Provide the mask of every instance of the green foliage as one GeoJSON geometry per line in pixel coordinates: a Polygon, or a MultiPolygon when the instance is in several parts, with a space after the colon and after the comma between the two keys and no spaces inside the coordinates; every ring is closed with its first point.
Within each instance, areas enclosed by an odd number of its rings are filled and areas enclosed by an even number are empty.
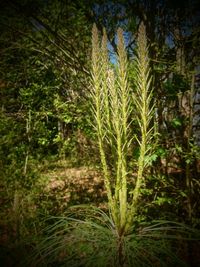
{"type": "Polygon", "coordinates": [[[122,238],[118,236],[114,223],[108,215],[101,210],[91,206],[77,206],[71,208],[64,217],[51,217],[51,225],[45,229],[46,237],[39,244],[34,253],[30,258],[31,262],[37,263],[41,266],[52,266],[52,264],[60,264],[63,266],[94,266],[94,264],[99,267],[104,266],[153,266],[157,265],[165,267],[170,266],[185,266],[187,265],[176,257],[176,246],[179,242],[174,240],[179,232],[185,239],[189,235],[194,236],[199,233],[192,229],[181,224],[166,221],[156,222],[150,225],[141,225],[139,229],[134,229],[134,233],[132,232],[122,238]],[[119,246],[123,250],[123,254],[119,253],[119,246]]]}
{"type": "Polygon", "coordinates": [[[136,89],[133,99],[135,106],[135,115],[138,125],[141,138],[136,138],[139,146],[139,156],[137,162],[137,175],[135,183],[135,188],[129,192],[127,187],[128,171],[128,163],[127,158],[130,147],[133,140],[131,130],[131,119],[130,117],[132,108],[130,90],[128,79],[128,62],[124,46],[123,33],[120,28],[117,33],[118,39],[118,57],[117,55],[118,64],[116,72],[109,66],[107,51],[107,37],[105,31],[102,40],[102,44],[100,47],[97,28],[93,25],[92,77],[92,91],[91,95],[93,103],[93,107],[96,131],[98,140],[99,149],[105,182],[105,186],[107,191],[109,208],[111,211],[112,216],[120,235],[127,231],[132,224],[137,209],[140,192],[144,182],[144,171],[147,166],[152,151],[151,146],[154,127],[150,127],[154,111],[154,106],[152,103],[152,93],[150,87],[151,82],[148,55],[148,50],[144,25],[141,24],[138,40],[138,55],[136,58],[136,75],[135,79],[136,89]],[[107,145],[110,147],[112,162],[108,164],[109,159],[106,154],[107,145]],[[132,200],[130,206],[128,202],[128,194],[132,194],[132,200]],[[114,168],[110,171],[109,164],[114,168]]]}
{"type": "Polygon", "coordinates": [[[177,93],[182,93],[188,90],[189,86],[189,81],[184,77],[176,73],[175,72],[172,79],[168,79],[166,83],[164,85],[164,90],[166,90],[167,96],[173,100],[174,99],[177,97],[177,93]]]}
{"type": "Polygon", "coordinates": [[[41,264],[52,266],[76,264],[80,262],[85,266],[115,266],[119,265],[148,266],[180,266],[167,253],[175,246],[182,256],[187,257],[186,245],[193,251],[192,260],[198,262],[198,244],[192,245],[183,241],[176,243],[181,234],[173,231],[175,243],[160,239],[159,235],[148,238],[141,235],[150,228],[154,234],[153,226],[144,230],[143,224],[156,218],[169,219],[187,222],[195,227],[199,227],[199,197],[200,193],[199,172],[199,147],[194,139],[196,130],[193,124],[196,110],[195,93],[198,86],[195,79],[196,68],[199,64],[199,31],[195,12],[199,10],[196,1],[184,2],[184,12],[175,4],[175,12],[172,3],[163,3],[162,9],[159,1],[149,5],[142,1],[121,1],[110,3],[99,1],[75,1],[67,4],[63,1],[1,1],[0,6],[0,97],[1,101],[0,122],[0,210],[1,242],[0,261],[6,260],[5,266],[21,264],[20,260],[36,246],[39,238],[47,237],[41,249],[45,258],[41,264]],[[72,176],[67,167],[78,167],[87,165],[99,168],[100,157],[95,143],[97,137],[90,122],[96,112],[90,108],[90,66],[91,42],[90,33],[94,20],[103,36],[102,42],[98,44],[100,50],[97,61],[102,63],[98,67],[100,123],[103,130],[100,134],[103,151],[101,155],[105,158],[104,169],[110,183],[110,203],[115,205],[115,223],[110,218],[105,201],[106,196],[102,182],[94,185],[96,178],[95,174],[88,174],[89,178],[86,183],[92,187],[90,192],[81,187],[84,180],[80,176],[77,186],[69,194],[72,184],[67,184],[72,176]],[[60,220],[44,221],[49,215],[62,216],[71,204],[84,203],[91,202],[104,206],[106,214],[101,211],[76,211],[60,220]],[[147,30],[145,38],[141,38],[141,28],[138,24],[142,16],[147,30]],[[131,214],[127,229],[122,229],[129,214],[131,214]],[[45,234],[40,231],[47,225],[52,225],[45,234]],[[125,31],[118,30],[118,39],[116,33],[118,25],[125,31]],[[57,182],[64,186],[53,187],[57,182]],[[138,45],[138,34],[142,46],[138,45]],[[150,75],[146,69],[151,66],[150,75]],[[143,56],[148,53],[150,58],[143,56]],[[145,90],[149,97],[145,97],[145,90]]]}

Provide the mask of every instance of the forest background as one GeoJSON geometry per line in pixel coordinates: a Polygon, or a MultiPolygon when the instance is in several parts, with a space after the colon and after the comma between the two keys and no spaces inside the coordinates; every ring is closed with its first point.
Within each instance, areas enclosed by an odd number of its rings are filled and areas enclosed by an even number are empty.
{"type": "MultiPolygon", "coordinates": [[[[135,64],[133,60],[136,54],[136,42],[139,26],[142,20],[146,29],[149,52],[155,113],[154,120],[156,131],[154,135],[155,149],[147,159],[149,167],[144,171],[148,183],[143,191],[137,219],[138,224],[156,219],[174,220],[185,223],[195,228],[199,228],[200,174],[200,56],[200,30],[199,26],[200,14],[199,1],[160,1],[139,1],[135,0],[123,1],[32,1],[28,0],[10,1],[0,3],[0,74],[0,95],[1,99],[0,122],[0,192],[1,258],[8,266],[20,261],[26,247],[20,244],[27,238],[40,236],[42,230],[47,224],[44,219],[50,215],[61,216],[71,205],[92,203],[103,209],[107,210],[107,198],[105,192],[95,131],[92,125],[93,119],[90,96],[91,82],[92,27],[95,22],[101,35],[105,27],[107,33],[110,64],[115,67],[116,63],[117,45],[116,33],[119,26],[123,29],[128,60],[128,78],[134,92],[135,64]]],[[[139,150],[136,141],[128,153],[129,167],[133,167],[139,156],[139,150]]],[[[138,133],[138,125],[134,120],[130,127],[134,133],[138,133]]],[[[198,259],[199,253],[193,246],[193,251],[198,259]]],[[[133,176],[136,169],[132,168],[133,176]]]]}

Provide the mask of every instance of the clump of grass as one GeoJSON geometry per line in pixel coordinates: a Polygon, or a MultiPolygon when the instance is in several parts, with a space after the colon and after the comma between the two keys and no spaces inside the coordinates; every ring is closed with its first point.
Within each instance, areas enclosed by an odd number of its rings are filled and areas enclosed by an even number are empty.
{"type": "Polygon", "coordinates": [[[112,267],[130,266],[139,267],[160,266],[165,267],[172,266],[187,266],[176,255],[177,250],[176,246],[177,232],[186,238],[189,234],[195,234],[194,230],[177,223],[164,221],[162,222],[156,222],[150,225],[141,225],[139,229],[133,229],[129,234],[125,235],[121,239],[121,244],[119,244],[119,235],[114,223],[110,216],[98,208],[90,206],[77,206],[71,208],[68,214],[62,217],[53,217],[49,219],[54,223],[45,229],[46,236],[38,246],[35,254],[31,258],[32,266],[66,266],[79,267],[84,266],[91,267],[95,266],[102,267],[112,267]],[[119,246],[121,246],[124,252],[123,257],[119,258],[119,246]]]}

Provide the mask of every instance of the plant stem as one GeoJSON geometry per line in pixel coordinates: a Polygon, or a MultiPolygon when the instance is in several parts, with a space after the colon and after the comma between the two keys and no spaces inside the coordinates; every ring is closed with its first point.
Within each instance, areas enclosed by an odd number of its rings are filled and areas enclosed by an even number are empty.
{"type": "Polygon", "coordinates": [[[104,177],[105,186],[107,191],[108,201],[108,205],[118,234],[120,239],[129,230],[132,225],[133,219],[137,208],[140,195],[140,190],[144,182],[144,170],[146,166],[145,159],[148,152],[154,128],[149,127],[153,118],[154,106],[152,103],[152,94],[150,88],[151,81],[149,65],[148,51],[145,28],[142,23],[139,30],[138,45],[138,55],[136,59],[137,63],[137,80],[136,78],[137,91],[134,98],[136,109],[136,115],[139,127],[141,133],[141,137],[138,141],[140,150],[140,155],[137,164],[138,166],[137,177],[130,206],[127,199],[128,188],[127,190],[127,177],[128,171],[127,156],[129,145],[132,141],[129,124],[131,108],[130,97],[130,91],[128,81],[128,64],[122,29],[118,29],[117,34],[118,38],[117,53],[117,75],[116,77],[114,71],[109,65],[107,46],[107,36],[104,28],[102,41],[100,47],[97,28],[93,26],[92,57],[92,92],[93,106],[95,121],[95,126],[98,139],[99,150],[104,177]],[[113,165],[115,169],[113,172],[109,168],[106,151],[109,147],[114,161],[113,165]]]}
{"type": "Polygon", "coordinates": [[[99,150],[104,176],[105,185],[107,193],[108,199],[108,204],[111,211],[111,213],[115,222],[117,221],[115,202],[113,201],[111,187],[109,171],[104,147],[105,139],[105,135],[103,131],[104,127],[104,122],[103,101],[105,98],[103,100],[104,94],[103,96],[102,83],[102,63],[100,60],[100,48],[98,35],[98,31],[96,25],[93,26],[92,43],[92,78],[93,90],[92,95],[94,102],[94,108],[95,116],[96,128],[98,139],[99,150]]]}
{"type": "Polygon", "coordinates": [[[147,39],[146,34],[145,27],[143,23],[141,23],[140,27],[139,27],[137,56],[136,60],[137,64],[136,71],[137,69],[136,82],[136,92],[134,96],[135,105],[136,107],[137,119],[141,135],[140,141],[138,138],[140,153],[137,163],[138,168],[136,181],[132,199],[130,215],[129,216],[127,227],[130,227],[137,211],[139,199],[141,194],[141,189],[145,182],[144,177],[144,172],[146,167],[146,163],[145,161],[150,149],[148,148],[151,144],[154,127],[150,127],[150,124],[153,119],[154,109],[154,104],[152,104],[152,92],[150,88],[151,81],[148,52],[147,39]]]}

